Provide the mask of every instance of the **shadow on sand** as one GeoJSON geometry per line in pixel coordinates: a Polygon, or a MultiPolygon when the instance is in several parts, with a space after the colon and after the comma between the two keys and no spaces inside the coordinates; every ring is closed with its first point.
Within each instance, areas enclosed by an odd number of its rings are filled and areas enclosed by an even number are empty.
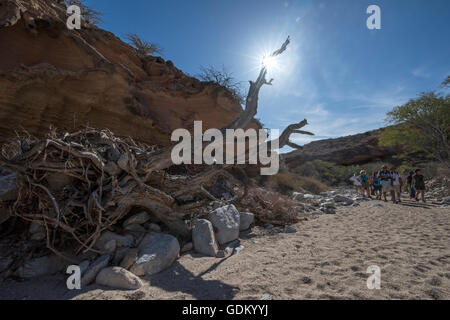
{"type": "Polygon", "coordinates": [[[218,300],[229,300],[233,298],[240,289],[217,280],[206,280],[202,277],[219,266],[226,259],[222,259],[200,274],[196,275],[186,269],[177,261],[168,269],[155,275],[147,277],[150,281],[151,286],[156,286],[166,291],[173,292],[182,292],[193,296],[193,298],[201,300],[209,299],[218,300]]]}

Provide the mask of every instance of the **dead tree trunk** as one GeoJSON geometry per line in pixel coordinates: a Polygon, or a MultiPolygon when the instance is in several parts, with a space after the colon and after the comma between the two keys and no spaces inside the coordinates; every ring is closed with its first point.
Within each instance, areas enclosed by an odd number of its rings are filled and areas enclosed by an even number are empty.
{"type": "MultiPolygon", "coordinates": [[[[194,177],[187,178],[170,176],[163,171],[172,166],[171,152],[176,144],[157,150],[129,139],[116,138],[109,130],[88,129],[61,136],[52,131],[44,141],[27,136],[18,138],[10,144],[3,146],[0,158],[0,165],[17,174],[19,182],[19,195],[17,200],[8,207],[12,215],[39,222],[47,228],[47,245],[54,251],[52,245],[58,237],[68,237],[80,244],[79,251],[91,250],[101,232],[111,227],[128,214],[132,207],[141,207],[146,209],[154,219],[163,223],[174,233],[188,237],[189,229],[185,222],[185,216],[197,211],[211,200],[217,200],[207,187],[216,185],[221,178],[226,189],[241,184],[224,169],[230,166],[213,166],[194,177]]],[[[257,113],[259,92],[264,84],[272,84],[273,79],[266,81],[267,69],[263,64],[256,82],[251,81],[245,109],[237,119],[222,129],[245,129],[257,113]]],[[[312,134],[298,129],[306,125],[308,121],[304,120],[286,128],[278,139],[279,146],[301,147],[289,141],[291,133],[312,134]]],[[[290,42],[289,36],[281,47],[272,53],[271,57],[276,57],[285,51],[290,42]]],[[[231,201],[241,198],[246,194],[246,190],[235,193],[231,201]]]]}

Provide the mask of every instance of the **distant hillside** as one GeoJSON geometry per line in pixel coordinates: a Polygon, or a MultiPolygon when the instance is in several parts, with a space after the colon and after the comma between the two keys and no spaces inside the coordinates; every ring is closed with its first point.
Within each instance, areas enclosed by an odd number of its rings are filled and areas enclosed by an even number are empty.
{"type": "Polygon", "coordinates": [[[364,133],[337,138],[314,141],[304,146],[303,150],[296,150],[283,155],[286,165],[290,168],[294,168],[308,161],[320,160],[342,165],[362,164],[377,161],[393,161],[392,157],[402,152],[399,148],[389,147],[382,147],[378,145],[378,135],[383,129],[377,130],[369,131],[364,133]]]}

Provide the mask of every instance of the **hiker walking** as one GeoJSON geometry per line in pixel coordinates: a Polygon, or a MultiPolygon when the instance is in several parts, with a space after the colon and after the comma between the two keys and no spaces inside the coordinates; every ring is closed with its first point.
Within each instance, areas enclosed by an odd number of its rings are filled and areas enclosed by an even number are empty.
{"type": "Polygon", "coordinates": [[[381,184],[381,180],[379,179],[378,174],[377,172],[373,172],[372,177],[374,194],[375,195],[377,200],[381,200],[382,188],[381,184]]]}
{"type": "Polygon", "coordinates": [[[416,169],[413,177],[414,185],[416,192],[415,200],[418,201],[419,194],[421,194],[421,200],[424,202],[422,203],[426,203],[424,193],[425,195],[425,188],[424,177],[421,173],[421,171],[420,169],[416,169]]]}
{"type": "Polygon", "coordinates": [[[357,196],[359,195],[361,187],[361,181],[360,183],[359,177],[356,172],[355,174],[354,172],[354,175],[348,180],[352,181],[352,182],[355,187],[357,196]]]}
{"type": "Polygon", "coordinates": [[[396,167],[392,167],[391,169],[393,184],[393,190],[396,196],[397,201],[396,202],[396,203],[400,203],[401,201],[401,193],[403,182],[402,178],[401,178],[400,174],[396,169],[396,167]]]}
{"type": "Polygon", "coordinates": [[[366,174],[365,170],[361,170],[360,173],[361,192],[363,197],[364,197],[364,191],[366,191],[367,195],[368,198],[372,199],[369,188],[369,179],[367,175],[366,174]]]}
{"type": "Polygon", "coordinates": [[[383,197],[385,202],[387,202],[387,200],[386,196],[388,192],[391,194],[391,198],[394,204],[395,202],[395,193],[393,188],[393,184],[392,173],[388,170],[386,165],[383,165],[381,169],[382,170],[378,172],[378,177],[380,178],[381,182],[383,197]]]}
{"type": "Polygon", "coordinates": [[[414,171],[410,171],[408,176],[407,177],[407,189],[411,200],[412,199],[416,197],[416,190],[414,186],[413,179],[414,173],[415,175],[414,171]]]}

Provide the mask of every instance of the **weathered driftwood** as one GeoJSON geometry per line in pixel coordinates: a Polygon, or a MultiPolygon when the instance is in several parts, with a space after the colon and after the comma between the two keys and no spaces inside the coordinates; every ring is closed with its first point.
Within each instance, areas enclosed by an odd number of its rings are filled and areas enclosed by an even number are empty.
{"type": "MultiPolygon", "coordinates": [[[[0,158],[0,166],[17,173],[19,188],[17,200],[9,206],[10,214],[28,220],[39,221],[47,229],[47,246],[56,252],[55,243],[70,239],[79,243],[79,252],[92,250],[97,239],[102,232],[114,225],[128,214],[133,207],[141,207],[150,213],[154,220],[161,222],[174,233],[184,236],[189,236],[189,230],[186,223],[192,213],[197,212],[210,201],[219,200],[220,194],[217,190],[227,191],[232,196],[228,201],[238,204],[248,193],[246,181],[239,181],[227,171],[233,165],[214,165],[194,176],[169,175],[166,170],[172,166],[171,151],[174,145],[158,150],[154,147],[138,143],[129,138],[124,140],[116,137],[107,129],[88,128],[71,134],[58,135],[55,130],[51,130],[46,139],[38,139],[28,136],[20,136],[10,143],[3,146],[0,158]]],[[[263,65],[256,81],[250,83],[245,109],[238,118],[221,130],[245,128],[257,113],[259,91],[264,84],[271,84],[273,80],[266,81],[267,68],[263,65]]],[[[290,125],[278,139],[280,147],[287,145],[296,148],[300,147],[288,141],[292,133],[312,134],[299,129],[308,123],[304,119],[301,123],[290,125]]],[[[274,57],[282,53],[290,42],[289,37],[282,46],[271,55],[274,57]]],[[[272,210],[270,205],[262,205],[261,209],[272,210]]],[[[240,171],[245,175],[241,168],[233,167],[240,171]]]]}

